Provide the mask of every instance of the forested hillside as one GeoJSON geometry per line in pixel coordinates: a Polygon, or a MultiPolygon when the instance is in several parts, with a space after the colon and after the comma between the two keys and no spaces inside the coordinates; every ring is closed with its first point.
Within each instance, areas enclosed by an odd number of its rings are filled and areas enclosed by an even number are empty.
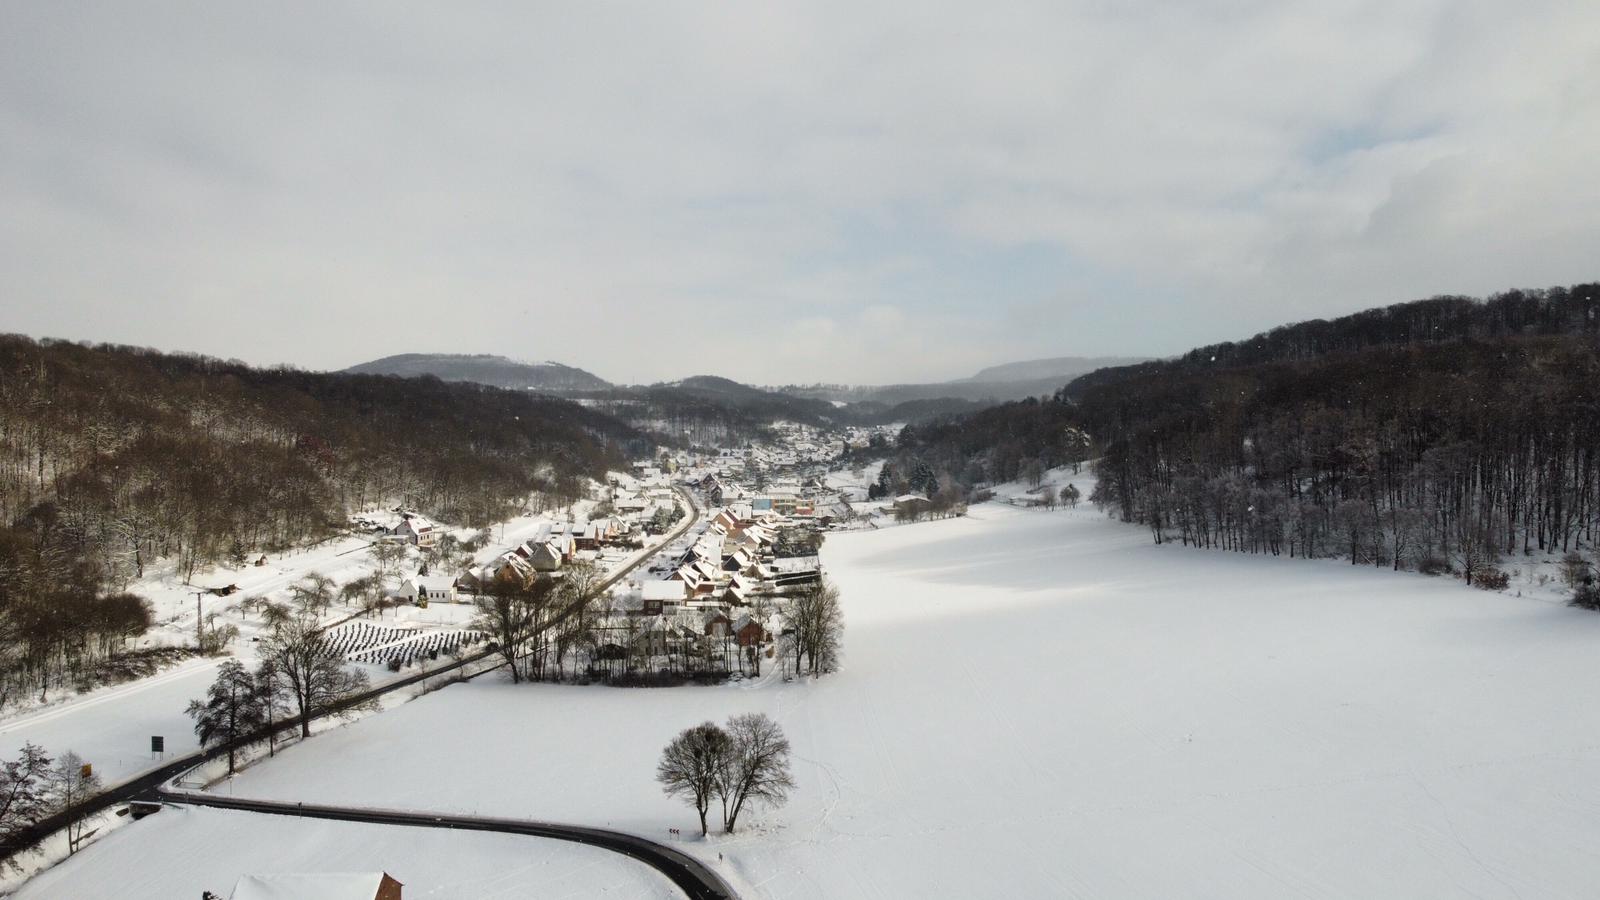
{"type": "Polygon", "coordinates": [[[1445,296],[1375,308],[1331,320],[1314,320],[1281,326],[1241,342],[1229,342],[1197,348],[1174,360],[1152,361],[1129,366],[1103,368],[1073,380],[1066,388],[1068,396],[1080,396],[1094,387],[1145,374],[1169,374],[1275,362],[1314,359],[1336,352],[1355,352],[1374,347],[1444,343],[1467,339],[1486,340],[1518,336],[1600,334],[1600,283],[1541,290],[1514,290],[1482,300],[1458,296],[1445,296]]]}
{"type": "Polygon", "coordinates": [[[286,369],[263,370],[201,357],[3,336],[0,343],[0,523],[8,527],[0,565],[0,605],[40,583],[59,583],[64,569],[91,571],[112,585],[124,583],[156,557],[175,557],[184,571],[228,555],[282,547],[325,534],[352,509],[401,501],[448,521],[481,525],[499,517],[536,491],[558,501],[578,497],[585,476],[596,476],[649,445],[637,432],[599,413],[562,400],[435,379],[311,373],[286,369]]]}
{"type": "Polygon", "coordinates": [[[1098,460],[1096,501],[1126,520],[1146,524],[1155,538],[1249,552],[1349,558],[1357,563],[1456,571],[1475,582],[1503,556],[1535,549],[1564,553],[1592,546],[1600,510],[1600,284],[1539,291],[1517,291],[1481,301],[1440,298],[1280,328],[1247,341],[1198,349],[1176,360],[1101,371],[1076,380],[1051,402],[1014,404],[906,430],[901,439],[899,469],[918,462],[942,468],[967,484],[1012,479],[1022,471],[1069,462],[1080,453],[1072,435],[1087,432],[1098,460]]]}
{"type": "Polygon", "coordinates": [[[763,390],[716,376],[697,376],[675,383],[584,392],[572,395],[587,406],[657,435],[666,443],[714,446],[758,439],[767,433],[773,423],[783,421],[820,426],[834,424],[846,418],[832,404],[763,390]]]}

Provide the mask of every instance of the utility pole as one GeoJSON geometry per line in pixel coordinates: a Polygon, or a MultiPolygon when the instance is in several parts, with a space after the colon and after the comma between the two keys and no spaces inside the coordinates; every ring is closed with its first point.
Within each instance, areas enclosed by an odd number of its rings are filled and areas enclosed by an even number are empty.
{"type": "Polygon", "coordinates": [[[197,618],[197,623],[196,627],[197,635],[197,650],[203,651],[204,642],[203,637],[202,598],[206,591],[193,591],[196,598],[197,618]]]}

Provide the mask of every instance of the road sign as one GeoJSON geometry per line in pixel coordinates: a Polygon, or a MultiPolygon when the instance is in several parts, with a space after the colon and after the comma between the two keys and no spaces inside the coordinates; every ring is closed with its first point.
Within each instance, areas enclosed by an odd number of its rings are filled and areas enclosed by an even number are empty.
{"type": "Polygon", "coordinates": [[[164,736],[158,736],[151,736],[151,752],[156,753],[160,753],[164,752],[164,736]]]}

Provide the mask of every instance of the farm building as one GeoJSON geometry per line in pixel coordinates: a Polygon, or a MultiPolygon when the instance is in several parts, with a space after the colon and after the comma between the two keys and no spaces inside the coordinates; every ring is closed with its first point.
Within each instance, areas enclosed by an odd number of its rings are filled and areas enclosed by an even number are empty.
{"type": "Polygon", "coordinates": [[[460,598],[454,579],[446,576],[418,576],[405,580],[397,595],[413,603],[423,600],[430,602],[457,602],[460,598]]]}
{"type": "Polygon", "coordinates": [[[390,531],[391,535],[421,547],[429,547],[436,544],[441,530],[436,525],[425,517],[410,512],[402,515],[401,522],[390,531]]]}
{"type": "Polygon", "coordinates": [[[911,493],[899,496],[894,499],[894,508],[897,513],[903,512],[908,515],[920,515],[926,513],[932,505],[928,498],[920,494],[911,493]]]}

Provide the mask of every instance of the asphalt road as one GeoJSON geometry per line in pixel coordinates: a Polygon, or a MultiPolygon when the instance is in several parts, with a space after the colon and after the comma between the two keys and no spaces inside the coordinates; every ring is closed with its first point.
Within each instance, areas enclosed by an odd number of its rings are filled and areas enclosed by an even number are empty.
{"type": "Polygon", "coordinates": [[[686,853],[633,835],[601,829],[521,820],[408,812],[384,809],[337,807],[307,804],[260,801],[182,792],[157,791],[154,796],[164,803],[210,807],[259,813],[410,827],[421,827],[505,833],[574,842],[613,851],[637,860],[659,871],[693,900],[733,900],[737,895],[713,870],[686,853]]]}
{"type": "MultiPolygon", "coordinates": [[[[230,749],[241,749],[266,739],[263,732],[234,742],[219,745],[179,758],[160,768],[108,788],[70,810],[63,811],[12,834],[0,844],[0,861],[31,848],[79,817],[95,814],[114,806],[155,793],[164,783],[206,762],[226,755],[230,749]]],[[[350,698],[336,707],[313,716],[313,721],[333,716],[345,709],[369,703],[385,694],[437,676],[443,675],[488,658],[494,651],[481,651],[445,665],[392,681],[350,698]]],[[[699,518],[700,510],[689,491],[677,489],[689,504],[690,510],[682,525],[663,539],[658,546],[663,547],[685,534],[699,518]]],[[[638,567],[653,558],[654,554],[642,554],[640,559],[618,571],[600,584],[599,591],[607,590],[638,567]]],[[[541,825],[532,827],[563,829],[571,835],[592,831],[597,837],[613,833],[571,826],[541,825]]],[[[285,731],[297,728],[302,719],[296,716],[278,723],[278,728],[285,731]]],[[[576,611],[576,606],[554,616],[545,627],[556,625],[576,611]]],[[[690,894],[698,897],[733,896],[730,891],[722,894],[690,894]]],[[[632,838],[642,845],[656,846],[642,839],[632,838]]],[[[659,847],[664,855],[678,852],[659,847]]],[[[608,846],[595,840],[595,846],[608,846]]],[[[676,854],[692,863],[685,855],[676,854]]],[[[570,836],[561,839],[578,840],[570,836]]],[[[671,878],[672,873],[661,870],[671,878]]]]}

